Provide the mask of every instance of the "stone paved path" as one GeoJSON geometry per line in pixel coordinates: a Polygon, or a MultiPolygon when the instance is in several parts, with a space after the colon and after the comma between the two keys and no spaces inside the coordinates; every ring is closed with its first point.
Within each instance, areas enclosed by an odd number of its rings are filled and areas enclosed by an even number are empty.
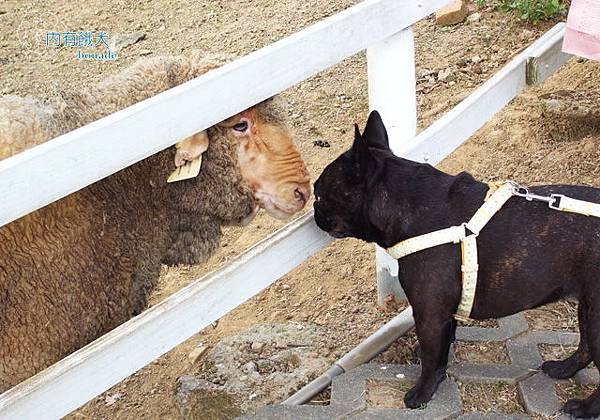
{"type": "MultiPolygon", "coordinates": [[[[444,419],[448,418],[469,419],[524,419],[533,415],[537,418],[546,417],[560,419],[569,418],[560,412],[561,404],[554,388],[556,382],[538,370],[543,361],[538,348],[539,344],[577,345],[578,333],[529,330],[527,321],[521,313],[498,320],[499,328],[461,327],[457,328],[457,340],[468,342],[504,342],[511,364],[480,364],[452,362],[448,370],[448,377],[440,386],[432,401],[423,410],[412,410],[396,408],[380,408],[367,403],[367,387],[369,381],[393,381],[408,383],[415,382],[421,367],[412,365],[394,365],[366,364],[335,378],[332,384],[330,406],[292,406],[276,405],[265,407],[245,419],[300,419],[307,420],[344,418],[359,419],[444,419]],[[529,415],[515,415],[484,413],[464,413],[457,382],[466,383],[506,383],[516,385],[525,410],[529,415]]],[[[573,379],[580,385],[598,384],[598,370],[589,368],[581,371],[573,379]]]]}

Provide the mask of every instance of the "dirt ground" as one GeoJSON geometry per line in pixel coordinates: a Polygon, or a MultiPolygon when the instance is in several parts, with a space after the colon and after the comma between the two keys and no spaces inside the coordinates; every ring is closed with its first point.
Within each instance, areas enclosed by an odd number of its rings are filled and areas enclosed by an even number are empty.
{"type": "MultiPolygon", "coordinates": [[[[90,0],[83,5],[57,0],[6,0],[0,3],[0,93],[48,97],[58,90],[72,90],[87,86],[143,57],[168,53],[180,54],[195,49],[244,54],[264,46],[358,2],[354,0],[294,0],[283,2],[272,0],[156,0],[150,1],[90,0]],[[109,36],[137,31],[145,32],[145,39],[121,51],[116,61],[103,63],[75,60],[73,48],[52,49],[44,47],[43,38],[48,31],[105,31],[109,36]]],[[[354,240],[339,240],[233,312],[72,414],[71,418],[109,419],[142,418],[174,419],[180,417],[172,397],[177,376],[196,373],[199,367],[188,360],[190,351],[200,343],[210,347],[223,337],[263,322],[305,321],[328,326],[339,345],[328,354],[332,362],[394,316],[376,307],[373,247],[354,240]]],[[[466,170],[485,180],[511,178],[524,183],[575,183],[600,186],[600,134],[560,140],[548,134],[561,125],[543,117],[538,95],[560,89],[595,90],[600,82],[600,67],[597,63],[572,61],[541,88],[529,89],[439,166],[452,173],[466,170]]],[[[430,17],[416,25],[419,127],[430,124],[556,22],[546,22],[534,27],[488,8],[471,7],[481,15],[480,20],[443,28],[436,27],[430,17]],[[453,76],[443,82],[436,77],[439,71],[448,69],[453,76]]],[[[326,164],[350,145],[353,122],[364,123],[368,109],[365,53],[360,53],[282,93],[290,101],[289,117],[301,151],[314,180],[326,164]],[[327,141],[331,147],[314,146],[313,141],[327,141]]],[[[203,274],[213,270],[284,224],[261,214],[248,227],[227,229],[221,249],[203,266],[163,268],[160,284],[150,300],[153,305],[203,274]]],[[[552,328],[576,330],[576,311],[571,303],[562,302],[528,313],[528,318],[537,329],[552,328]]],[[[381,361],[414,363],[414,334],[408,334],[380,357],[381,361]]],[[[482,354],[475,359],[486,361],[487,349],[462,347],[458,354],[467,360],[475,352],[482,354]]],[[[506,359],[502,349],[490,345],[488,360],[506,359]]],[[[514,401],[514,389],[502,389],[496,400],[514,401]]],[[[474,400],[470,410],[481,411],[488,409],[474,400]]]]}

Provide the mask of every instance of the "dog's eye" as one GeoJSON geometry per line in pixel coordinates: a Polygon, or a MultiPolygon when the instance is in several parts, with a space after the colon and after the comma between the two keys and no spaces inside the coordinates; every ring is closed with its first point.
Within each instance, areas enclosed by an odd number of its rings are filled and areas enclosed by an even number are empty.
{"type": "Polygon", "coordinates": [[[248,122],[246,121],[241,121],[233,126],[232,128],[236,131],[242,133],[246,131],[248,127],[248,122]]]}

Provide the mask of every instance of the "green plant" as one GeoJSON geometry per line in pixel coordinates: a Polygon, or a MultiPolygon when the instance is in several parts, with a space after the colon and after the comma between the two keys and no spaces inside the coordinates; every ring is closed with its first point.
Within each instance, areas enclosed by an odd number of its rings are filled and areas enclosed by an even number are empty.
{"type": "Polygon", "coordinates": [[[520,19],[534,23],[536,23],[542,20],[547,20],[566,13],[567,8],[563,0],[476,0],[479,5],[491,4],[497,6],[501,10],[505,12],[514,12],[518,13],[520,19]]]}

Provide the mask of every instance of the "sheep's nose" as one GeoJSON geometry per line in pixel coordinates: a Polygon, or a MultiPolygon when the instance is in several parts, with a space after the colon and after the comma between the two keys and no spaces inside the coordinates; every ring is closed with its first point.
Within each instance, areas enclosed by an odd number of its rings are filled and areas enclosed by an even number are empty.
{"type": "Polygon", "coordinates": [[[294,191],[294,193],[295,197],[298,202],[302,203],[302,205],[306,204],[310,196],[310,187],[298,186],[294,191]]]}

